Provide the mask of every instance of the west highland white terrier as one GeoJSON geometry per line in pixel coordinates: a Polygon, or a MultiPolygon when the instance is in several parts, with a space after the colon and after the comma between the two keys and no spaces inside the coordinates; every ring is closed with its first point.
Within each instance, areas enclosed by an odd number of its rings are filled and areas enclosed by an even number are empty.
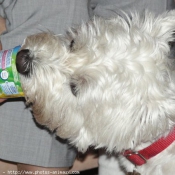
{"type": "Polygon", "coordinates": [[[126,15],[107,20],[96,17],[88,23],[84,23],[76,29],[71,29],[66,36],[57,36],[51,33],[42,33],[30,36],[26,38],[18,55],[16,63],[21,80],[27,103],[31,104],[34,115],[36,119],[40,124],[45,125],[52,131],[56,131],[57,135],[63,138],[67,138],[82,152],[86,151],[89,146],[94,146],[97,148],[105,147],[108,152],[114,152],[121,153],[120,161],[128,172],[132,172],[136,171],[143,175],[174,175],[175,171],[175,73],[174,75],[175,65],[174,61],[175,55],[175,11],[170,11],[156,17],[151,13],[146,11],[144,15],[139,15],[135,12],[130,16],[126,15]]]}

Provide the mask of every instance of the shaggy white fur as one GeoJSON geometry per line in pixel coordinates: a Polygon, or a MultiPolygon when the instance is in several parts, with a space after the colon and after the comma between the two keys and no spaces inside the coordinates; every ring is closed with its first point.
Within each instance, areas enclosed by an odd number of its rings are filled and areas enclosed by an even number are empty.
{"type": "MultiPolygon", "coordinates": [[[[17,56],[17,68],[20,74],[22,84],[26,97],[27,102],[32,104],[33,113],[37,121],[52,130],[56,130],[57,135],[63,138],[67,138],[81,151],[86,151],[89,146],[94,146],[97,148],[106,147],[107,151],[111,152],[113,151],[120,152],[127,149],[137,150],[148,145],[155,140],[167,134],[175,125],[175,87],[174,64],[171,53],[172,45],[175,39],[174,35],[175,27],[175,11],[169,11],[157,17],[147,11],[142,18],[136,13],[132,14],[130,18],[127,14],[125,19],[119,16],[113,19],[107,20],[96,18],[74,30],[70,30],[68,36],[56,36],[50,33],[42,33],[30,36],[25,39],[22,49],[17,56]]],[[[143,175],[170,175],[174,174],[175,157],[175,144],[172,144],[169,148],[150,160],[144,165],[140,167],[136,167],[123,157],[121,159],[127,171],[133,171],[134,168],[143,175]]]]}

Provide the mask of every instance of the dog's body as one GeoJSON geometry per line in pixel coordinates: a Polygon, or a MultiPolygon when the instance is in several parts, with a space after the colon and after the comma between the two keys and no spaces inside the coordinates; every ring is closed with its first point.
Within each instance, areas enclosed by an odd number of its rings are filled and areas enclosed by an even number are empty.
{"type": "MultiPolygon", "coordinates": [[[[70,32],[69,39],[62,37],[57,37],[49,33],[44,33],[28,37],[25,41],[17,57],[17,68],[21,76],[21,80],[26,97],[28,103],[32,103],[32,107],[36,120],[43,125],[47,126],[52,130],[56,130],[58,136],[65,138],[69,138],[72,143],[77,146],[80,151],[85,151],[91,145],[97,148],[106,147],[109,152],[115,151],[120,152],[127,149],[131,149],[136,150],[147,145],[170,132],[175,125],[175,82],[173,61],[170,57],[174,56],[171,51],[169,44],[174,41],[175,19],[175,12],[171,11],[156,18],[152,14],[147,12],[144,18],[140,18],[137,14],[132,14],[132,21],[126,14],[126,20],[120,17],[114,19],[108,20],[97,18],[87,24],[83,24],[76,30],[70,32]]],[[[137,171],[144,175],[170,175],[174,174],[175,157],[175,144],[173,143],[170,147],[150,160],[145,165],[136,167],[137,171]]],[[[127,171],[133,171],[134,165],[124,158],[121,159],[127,171]]]]}

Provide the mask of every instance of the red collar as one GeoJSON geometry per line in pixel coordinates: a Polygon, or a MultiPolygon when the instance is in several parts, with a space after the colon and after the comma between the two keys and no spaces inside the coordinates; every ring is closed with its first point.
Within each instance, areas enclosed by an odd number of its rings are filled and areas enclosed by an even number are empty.
{"type": "Polygon", "coordinates": [[[135,151],[137,152],[131,150],[127,150],[123,152],[123,155],[130,161],[135,165],[138,166],[145,164],[147,161],[149,159],[155,156],[161,152],[165,149],[172,143],[175,141],[175,128],[165,137],[163,137],[159,139],[153,143],[149,146],[139,151],[135,151]]]}

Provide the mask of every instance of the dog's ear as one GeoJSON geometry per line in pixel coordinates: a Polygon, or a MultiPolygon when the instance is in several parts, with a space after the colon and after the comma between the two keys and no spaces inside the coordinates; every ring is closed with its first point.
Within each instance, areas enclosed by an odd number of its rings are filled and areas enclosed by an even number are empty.
{"type": "Polygon", "coordinates": [[[168,57],[171,59],[175,59],[175,32],[174,30],[173,36],[173,40],[170,42],[169,43],[170,51],[168,57]]]}

